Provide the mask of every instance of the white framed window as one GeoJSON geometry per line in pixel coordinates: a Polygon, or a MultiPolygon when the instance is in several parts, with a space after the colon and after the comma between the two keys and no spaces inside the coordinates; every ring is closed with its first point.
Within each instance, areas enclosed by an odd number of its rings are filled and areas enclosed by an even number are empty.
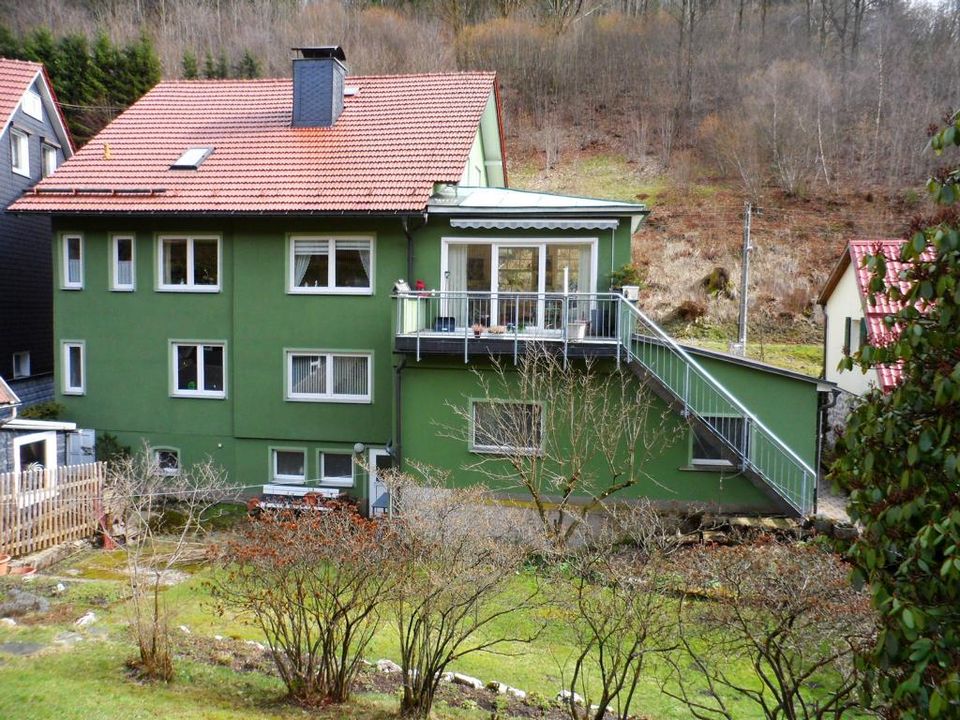
{"type": "Polygon", "coordinates": [[[41,145],[41,169],[42,177],[48,177],[54,173],[58,166],[57,148],[45,143],[41,145]]]}
{"type": "Polygon", "coordinates": [[[63,235],[62,240],[62,289],[83,289],[83,239],[81,235],[63,235]]]}
{"type": "Polygon", "coordinates": [[[276,448],[271,450],[272,481],[278,483],[288,483],[303,484],[306,479],[306,451],[301,448],[276,448]]]}
{"type": "Polygon", "coordinates": [[[320,451],[319,456],[319,461],[321,485],[337,487],[354,487],[354,459],[352,454],[348,452],[328,452],[320,451]]]}
{"type": "Polygon", "coordinates": [[[286,355],[287,389],[286,400],[298,401],[356,403],[371,403],[372,357],[369,353],[348,353],[305,350],[287,350],[286,355]]]}
{"type": "Polygon", "coordinates": [[[171,395],[181,397],[224,398],[226,394],[226,356],[224,343],[181,342],[175,340],[171,345],[171,395]]]}
{"type": "Polygon", "coordinates": [[[35,504],[55,495],[57,480],[55,472],[36,472],[46,470],[55,470],[57,466],[57,434],[54,430],[13,437],[13,469],[15,474],[28,473],[14,478],[18,484],[17,507],[24,507],[35,504]]]}
{"type": "Polygon", "coordinates": [[[504,454],[524,453],[533,454],[541,451],[543,442],[543,419],[542,406],[537,403],[525,403],[509,401],[473,401],[472,406],[472,414],[470,451],[481,453],[504,454]]]}
{"type": "Polygon", "coordinates": [[[81,395],[85,393],[85,343],[81,341],[62,341],[62,370],[63,393],[67,395],[81,395]]]}
{"type": "Polygon", "coordinates": [[[153,452],[154,460],[161,474],[169,476],[177,476],[180,472],[180,454],[178,449],[174,448],[154,448],[153,452]]]}
{"type": "Polygon", "coordinates": [[[115,234],[111,236],[111,289],[115,291],[133,291],[135,287],[135,241],[132,235],[115,234]]]}
{"type": "Polygon", "coordinates": [[[26,133],[16,129],[11,129],[10,135],[11,149],[11,166],[14,173],[30,177],[28,136],[26,133]]]}
{"type": "Polygon", "coordinates": [[[692,427],[691,452],[690,461],[692,465],[721,468],[734,466],[730,459],[730,452],[734,451],[746,455],[749,451],[750,440],[749,432],[745,432],[744,418],[736,416],[709,416],[702,418],[704,422],[711,426],[724,440],[704,428],[692,427]]]}
{"type": "Polygon", "coordinates": [[[30,88],[23,96],[21,106],[25,114],[38,120],[43,121],[42,103],[40,94],[30,88]]]}
{"type": "Polygon", "coordinates": [[[31,373],[30,360],[30,351],[13,352],[12,362],[13,376],[14,379],[29,377],[31,373]]]}
{"type": "Polygon", "coordinates": [[[220,288],[221,244],[219,236],[163,236],[158,239],[158,290],[165,291],[198,292],[218,292],[220,288]]]}
{"type": "Polygon", "coordinates": [[[367,295],[372,294],[374,278],[374,239],[370,237],[347,236],[336,237],[291,236],[289,244],[288,275],[288,292],[311,294],[350,294],[367,295]]]}

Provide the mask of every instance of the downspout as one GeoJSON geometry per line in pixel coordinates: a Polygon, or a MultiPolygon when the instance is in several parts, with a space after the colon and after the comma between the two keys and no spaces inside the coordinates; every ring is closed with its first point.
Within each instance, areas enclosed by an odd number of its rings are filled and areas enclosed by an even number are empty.
{"type": "Polygon", "coordinates": [[[819,392],[818,396],[817,435],[816,460],[816,469],[817,475],[814,487],[813,504],[813,514],[816,515],[818,510],[819,487],[820,483],[821,469],[825,423],[828,411],[836,406],[840,395],[840,390],[834,389],[829,391],[832,398],[827,402],[823,402],[827,393],[819,392]]]}
{"type": "Polygon", "coordinates": [[[397,468],[401,468],[402,456],[402,373],[406,366],[408,358],[404,355],[395,367],[395,381],[394,385],[395,395],[395,429],[394,458],[397,468]]]}
{"type": "Polygon", "coordinates": [[[406,280],[412,284],[413,280],[415,255],[414,240],[413,234],[418,230],[426,226],[428,219],[428,214],[425,210],[422,214],[420,223],[416,228],[411,228],[409,224],[409,216],[401,216],[401,223],[402,230],[407,240],[407,275],[406,280]]]}

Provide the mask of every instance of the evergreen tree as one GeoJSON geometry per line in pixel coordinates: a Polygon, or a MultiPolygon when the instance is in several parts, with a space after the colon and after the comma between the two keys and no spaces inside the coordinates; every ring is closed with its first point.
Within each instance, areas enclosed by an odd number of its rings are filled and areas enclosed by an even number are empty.
{"type": "Polygon", "coordinates": [[[137,41],[126,46],[123,51],[123,74],[128,84],[124,105],[130,105],[157,84],[161,78],[161,72],[160,63],[150,39],[146,33],[142,32],[137,41]]]}
{"type": "Polygon", "coordinates": [[[182,59],[182,75],[185,80],[193,80],[199,78],[199,71],[197,57],[190,49],[184,52],[182,59]]]}
{"type": "Polygon", "coordinates": [[[50,30],[44,27],[38,27],[26,36],[23,47],[23,58],[42,63],[48,68],[48,72],[54,65],[56,54],[56,42],[50,30]]]}
{"type": "Polygon", "coordinates": [[[208,51],[205,55],[204,64],[204,69],[203,74],[205,79],[216,79],[217,75],[216,74],[217,70],[213,59],[210,53],[208,51]]]}
{"type": "Polygon", "coordinates": [[[216,64],[215,73],[216,79],[225,79],[229,77],[229,62],[227,57],[225,51],[221,50],[219,57],[216,64]]]}
{"type": "Polygon", "coordinates": [[[100,33],[97,38],[93,48],[93,63],[96,67],[98,72],[102,89],[102,105],[110,105],[123,106],[126,95],[126,91],[121,73],[123,62],[122,55],[105,33],[100,33]]]}
{"type": "Polygon", "coordinates": [[[50,70],[51,77],[59,99],[65,106],[64,112],[72,133],[81,141],[88,139],[99,129],[99,123],[93,107],[102,102],[104,91],[99,71],[91,56],[87,38],[77,33],[61,37],[57,44],[55,60],[50,70]]]}
{"type": "Polygon", "coordinates": [[[235,77],[245,79],[252,79],[260,77],[261,73],[261,69],[259,61],[252,54],[249,50],[246,50],[235,68],[235,77]]]}
{"type": "Polygon", "coordinates": [[[19,38],[13,34],[11,30],[6,25],[0,24],[0,57],[12,59],[22,59],[24,56],[22,47],[19,38]]]}

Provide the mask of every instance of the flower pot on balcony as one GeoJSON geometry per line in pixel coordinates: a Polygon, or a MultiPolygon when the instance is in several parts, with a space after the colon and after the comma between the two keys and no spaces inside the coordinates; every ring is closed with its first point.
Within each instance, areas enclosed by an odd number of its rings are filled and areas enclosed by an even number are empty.
{"type": "Polygon", "coordinates": [[[568,340],[582,340],[586,337],[587,323],[583,321],[573,321],[567,323],[567,334],[568,340]]]}
{"type": "Polygon", "coordinates": [[[26,565],[21,566],[8,567],[8,575],[18,577],[24,580],[30,580],[35,576],[37,571],[35,567],[26,565]]]}

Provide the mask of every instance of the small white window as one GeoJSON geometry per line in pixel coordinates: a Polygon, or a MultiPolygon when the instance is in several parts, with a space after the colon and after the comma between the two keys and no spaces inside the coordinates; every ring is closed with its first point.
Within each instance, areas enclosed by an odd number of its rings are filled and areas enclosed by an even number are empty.
{"type": "Polygon", "coordinates": [[[58,164],[57,148],[47,144],[41,145],[42,161],[42,177],[47,177],[53,174],[57,168],[58,164]]]}
{"type": "Polygon", "coordinates": [[[730,460],[730,453],[734,452],[744,455],[749,451],[750,437],[745,431],[744,418],[735,416],[712,416],[703,418],[704,422],[711,426],[715,432],[695,427],[692,430],[691,464],[701,466],[730,467],[734,465],[730,460]]]}
{"type": "Polygon", "coordinates": [[[364,403],[371,403],[371,358],[369,354],[349,353],[329,353],[318,351],[287,351],[287,399],[301,401],[364,403]]]}
{"type": "Polygon", "coordinates": [[[172,395],[190,397],[225,398],[225,346],[221,344],[193,343],[176,343],[171,343],[172,351],[172,395]]]}
{"type": "Polygon", "coordinates": [[[472,406],[472,431],[470,449],[475,452],[500,454],[515,453],[530,454],[539,452],[542,448],[543,423],[542,410],[540,404],[503,401],[475,401],[472,406]]]}
{"type": "Polygon", "coordinates": [[[13,354],[13,378],[15,379],[29,377],[31,373],[30,362],[30,355],[29,351],[21,351],[13,354]]]}
{"type": "Polygon", "coordinates": [[[63,289],[83,289],[83,240],[81,235],[67,235],[62,238],[63,264],[63,289]]]}
{"type": "Polygon", "coordinates": [[[85,393],[85,343],[78,341],[63,341],[62,346],[63,370],[62,374],[63,384],[63,393],[69,395],[81,395],[85,393]]]}
{"type": "MultiPolygon", "coordinates": [[[[23,472],[32,470],[49,469],[55,468],[57,464],[56,443],[56,433],[51,431],[14,437],[14,472],[23,472]]],[[[44,488],[24,488],[20,489],[38,490],[44,488]]]]}
{"type": "Polygon", "coordinates": [[[28,135],[21,131],[15,129],[11,129],[10,139],[11,143],[11,156],[12,170],[16,173],[29,177],[30,176],[28,135]]]}
{"type": "Polygon", "coordinates": [[[131,291],[135,289],[134,238],[128,235],[113,235],[112,240],[112,261],[111,265],[112,275],[112,289],[116,291],[131,291]]]}
{"type": "Polygon", "coordinates": [[[326,486],[343,487],[350,487],[354,486],[353,471],[353,456],[349,453],[320,452],[321,484],[326,486]]]}
{"type": "Polygon", "coordinates": [[[306,452],[301,449],[273,449],[272,454],[272,478],[275,483],[304,483],[306,479],[306,452]]]}
{"type": "Polygon", "coordinates": [[[39,94],[31,89],[24,94],[22,101],[22,108],[25,114],[38,120],[43,120],[42,102],[39,94]]]}
{"type": "Polygon", "coordinates": [[[293,293],[338,294],[371,294],[373,285],[373,238],[345,237],[337,238],[291,237],[290,247],[288,291],[293,293]]]}
{"type": "Polygon", "coordinates": [[[180,470],[180,463],[179,450],[172,448],[156,448],[154,451],[154,460],[158,467],[161,474],[169,476],[175,476],[179,474],[180,470]]]}
{"type": "Polygon", "coordinates": [[[160,237],[158,245],[159,261],[158,289],[165,291],[211,292],[219,292],[220,254],[220,239],[216,236],[204,237],[160,237]]]}
{"type": "Polygon", "coordinates": [[[196,147],[187,149],[171,166],[171,169],[186,170],[196,170],[202,163],[213,151],[213,147],[196,147]]]}

